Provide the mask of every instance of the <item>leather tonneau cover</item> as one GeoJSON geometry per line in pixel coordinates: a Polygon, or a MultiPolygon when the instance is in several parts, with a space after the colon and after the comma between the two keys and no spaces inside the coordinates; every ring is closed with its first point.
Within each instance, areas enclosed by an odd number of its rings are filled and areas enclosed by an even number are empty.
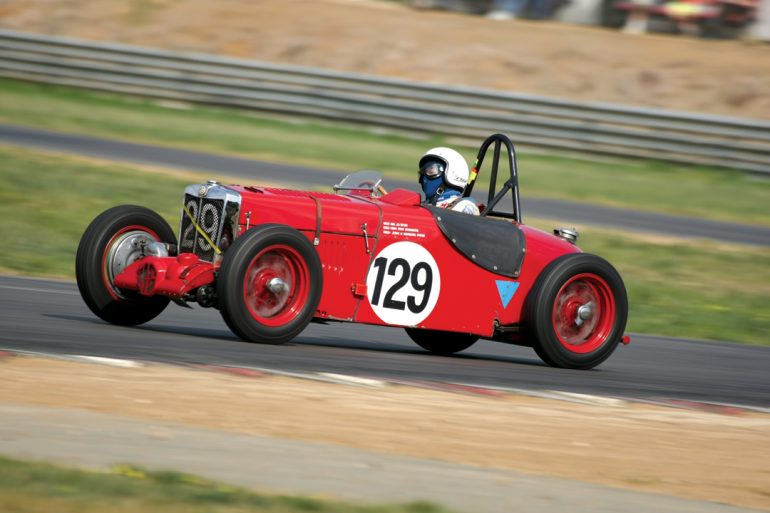
{"type": "Polygon", "coordinates": [[[441,231],[454,246],[471,261],[491,272],[514,278],[518,277],[525,253],[525,238],[520,228],[514,223],[503,220],[472,215],[428,205],[424,205],[433,215],[441,231]]]}

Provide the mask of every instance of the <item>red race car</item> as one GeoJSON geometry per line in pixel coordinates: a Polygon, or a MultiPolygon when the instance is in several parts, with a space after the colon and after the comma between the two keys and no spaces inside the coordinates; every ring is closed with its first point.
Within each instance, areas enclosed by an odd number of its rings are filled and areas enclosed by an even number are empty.
{"type": "Polygon", "coordinates": [[[182,306],[192,302],[218,309],[231,330],[245,341],[274,344],[285,343],[300,334],[309,322],[338,321],[404,327],[410,338],[428,351],[446,355],[467,349],[480,338],[533,347],[543,361],[555,367],[590,369],[605,360],[620,343],[629,343],[624,333],[628,310],[626,290],[618,272],[603,258],[582,252],[575,244],[575,229],[556,229],[553,235],[522,224],[514,146],[506,136],[496,133],[483,142],[463,196],[469,197],[487,151],[493,149],[489,195],[478,216],[425,204],[417,192],[400,189],[387,193],[380,184],[381,176],[372,170],[353,173],[335,187],[335,194],[252,186],[222,185],[214,181],[185,188],[178,242],[172,228],[154,210],[128,204],[109,209],[91,221],[80,242],[76,260],[77,283],[84,301],[99,318],[116,325],[137,325],[155,318],[172,300],[182,306]],[[496,191],[501,150],[507,152],[509,176],[496,191]]]}

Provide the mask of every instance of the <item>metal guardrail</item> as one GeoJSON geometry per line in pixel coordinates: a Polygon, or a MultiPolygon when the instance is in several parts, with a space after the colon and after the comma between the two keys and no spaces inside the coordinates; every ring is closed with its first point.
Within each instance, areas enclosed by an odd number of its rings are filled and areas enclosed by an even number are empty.
{"type": "Polygon", "coordinates": [[[119,44],[105,44],[0,29],[0,76],[145,96],[251,109],[258,111],[316,117],[426,133],[436,133],[479,140],[494,132],[506,133],[516,144],[582,152],[714,165],[770,175],[770,122],[595,103],[582,103],[523,94],[432,84],[200,54],[173,52],[119,44]]]}

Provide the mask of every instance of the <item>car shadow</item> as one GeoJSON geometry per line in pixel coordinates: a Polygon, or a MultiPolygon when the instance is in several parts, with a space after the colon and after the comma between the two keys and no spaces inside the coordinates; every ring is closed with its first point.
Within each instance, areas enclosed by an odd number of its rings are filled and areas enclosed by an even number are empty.
{"type": "Polygon", "coordinates": [[[87,323],[91,325],[122,329],[154,332],[181,335],[200,338],[225,340],[230,341],[242,341],[227,329],[217,329],[194,327],[188,327],[178,324],[172,325],[156,324],[133,326],[123,326],[113,325],[93,316],[64,315],[60,314],[43,314],[43,317],[87,323]]]}
{"type": "Polygon", "coordinates": [[[371,351],[385,353],[412,355],[422,358],[427,358],[439,361],[463,361],[486,362],[496,362],[543,367],[548,367],[535,356],[531,359],[512,356],[485,354],[474,354],[473,349],[469,349],[467,353],[463,352],[450,355],[440,355],[429,352],[416,346],[412,348],[383,342],[363,342],[351,340],[338,341],[317,337],[305,337],[299,336],[290,345],[307,345],[319,347],[327,347],[339,349],[349,349],[371,351]]]}
{"type": "MultiPolygon", "coordinates": [[[[289,343],[278,345],[263,345],[274,348],[284,348],[288,350],[305,347],[337,349],[408,355],[428,359],[435,362],[458,362],[462,361],[485,362],[493,362],[522,365],[537,367],[548,367],[535,356],[531,359],[512,356],[474,353],[472,348],[466,353],[458,353],[451,355],[440,355],[431,353],[416,346],[412,347],[384,342],[301,335],[289,343]]],[[[135,330],[142,332],[180,335],[201,339],[241,343],[245,345],[253,345],[242,340],[227,329],[218,329],[195,327],[189,327],[178,324],[161,324],[155,323],[137,326],[115,326],[95,317],[75,315],[49,314],[43,314],[44,317],[86,323],[90,325],[135,330]]]]}

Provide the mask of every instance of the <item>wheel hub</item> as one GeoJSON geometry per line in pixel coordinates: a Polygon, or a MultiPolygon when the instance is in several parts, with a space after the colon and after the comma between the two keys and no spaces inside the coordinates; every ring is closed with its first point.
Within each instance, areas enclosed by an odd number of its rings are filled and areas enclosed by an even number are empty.
{"type": "Polygon", "coordinates": [[[278,252],[268,252],[257,259],[250,269],[247,282],[254,284],[247,293],[247,299],[253,311],[263,318],[270,318],[280,313],[291,301],[292,276],[293,270],[291,263],[285,256],[278,252]]]}
{"type": "Polygon", "coordinates": [[[586,273],[574,277],[561,287],[554,302],[553,323],[555,334],[563,346],[570,351],[581,353],[585,353],[598,348],[603,344],[610,332],[614,321],[615,309],[613,298],[608,286],[604,280],[593,274],[586,273]]]}
{"type": "Polygon", "coordinates": [[[113,285],[115,277],[122,273],[126,268],[144,256],[144,248],[157,241],[149,233],[138,230],[134,230],[122,234],[111,243],[108,248],[105,260],[105,269],[110,285],[118,296],[125,297],[113,285]]]}
{"type": "Polygon", "coordinates": [[[289,285],[285,281],[278,277],[274,277],[267,282],[267,288],[276,296],[280,294],[289,290],[289,285]]]}
{"type": "Polygon", "coordinates": [[[580,327],[585,321],[590,320],[593,316],[593,302],[589,302],[577,308],[577,315],[575,319],[575,324],[580,327]]]}

